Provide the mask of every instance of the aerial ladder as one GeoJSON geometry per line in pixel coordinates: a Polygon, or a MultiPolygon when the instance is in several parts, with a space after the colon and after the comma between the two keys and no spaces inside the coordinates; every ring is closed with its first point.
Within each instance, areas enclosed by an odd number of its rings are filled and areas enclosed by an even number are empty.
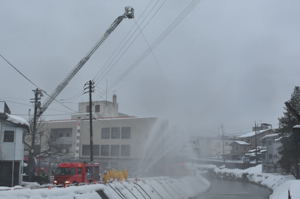
{"type": "MultiPolygon", "coordinates": [[[[134,10],[132,7],[128,6],[129,7],[125,7],[125,13],[117,18],[106,31],[104,34],[91,49],[78,63],[73,69],[65,78],[56,88],[48,97],[45,101],[40,107],[37,111],[36,115],[36,119],[40,118],[40,117],[46,110],[49,106],[55,99],[66,86],[70,81],[82,67],[89,59],[93,54],[106,39],[115,29],[121,22],[124,18],[128,18],[129,19],[134,18],[134,10]]],[[[31,118],[29,123],[32,124],[34,119],[35,118],[31,118]]]]}

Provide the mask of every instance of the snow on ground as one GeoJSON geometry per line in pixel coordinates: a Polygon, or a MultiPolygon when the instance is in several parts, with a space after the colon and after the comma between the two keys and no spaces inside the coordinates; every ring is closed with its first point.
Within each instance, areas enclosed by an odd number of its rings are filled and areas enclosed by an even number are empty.
{"type": "Polygon", "coordinates": [[[228,169],[223,167],[225,166],[218,167],[214,165],[202,165],[198,164],[198,165],[194,164],[194,167],[197,167],[199,169],[213,169],[214,173],[220,176],[234,176],[234,179],[240,180],[246,177],[247,180],[253,183],[268,187],[274,191],[269,198],[272,199],[288,199],[288,192],[290,189],[290,194],[293,199],[300,198],[300,180],[296,180],[292,175],[282,175],[274,173],[262,173],[262,164],[244,170],[240,169],[228,169]]]}
{"type": "MultiPolygon", "coordinates": [[[[24,187],[17,186],[12,188],[8,187],[0,187],[0,198],[19,199],[37,199],[41,198],[50,199],[97,199],[101,198],[96,191],[101,189],[110,199],[121,198],[126,198],[130,199],[139,198],[147,198],[158,199],[162,198],[166,199],[187,198],[196,196],[206,191],[210,187],[210,183],[206,179],[199,175],[195,176],[197,177],[187,176],[179,179],[175,179],[167,177],[147,178],[142,178],[137,180],[131,179],[125,182],[113,182],[105,185],[103,184],[99,184],[79,186],[74,186],[63,188],[54,187],[49,190],[46,185],[44,188],[39,187],[38,184],[28,184],[24,187]]],[[[300,180],[295,180],[293,176],[268,173],[262,173],[261,165],[242,170],[243,169],[228,169],[223,166],[219,167],[212,165],[188,164],[187,165],[190,169],[194,168],[201,169],[210,169],[220,176],[227,176],[237,180],[245,179],[250,182],[265,186],[273,190],[272,196],[270,194],[270,199],[288,199],[288,192],[290,189],[290,194],[293,199],[300,198],[300,180]]]]}
{"type": "Polygon", "coordinates": [[[154,199],[158,198],[171,199],[181,199],[194,197],[206,191],[210,186],[209,182],[201,176],[186,176],[179,179],[175,179],[167,177],[132,179],[127,181],[107,183],[106,185],[102,184],[98,184],[79,186],[72,186],[64,188],[52,187],[49,190],[48,186],[40,187],[36,184],[26,184],[26,187],[17,186],[12,188],[8,187],[0,187],[0,199],[38,199],[42,198],[47,199],[98,199],[102,197],[95,191],[103,191],[110,199],[125,198],[131,199],[138,198],[150,198],[154,199]]]}

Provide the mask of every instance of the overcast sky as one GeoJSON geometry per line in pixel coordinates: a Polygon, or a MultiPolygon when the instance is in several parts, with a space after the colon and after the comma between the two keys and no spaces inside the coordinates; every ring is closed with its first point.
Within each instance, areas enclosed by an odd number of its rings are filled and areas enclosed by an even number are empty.
{"type": "MultiPolygon", "coordinates": [[[[124,13],[124,6],[132,6],[135,10],[135,19],[125,19],[100,47],[56,99],[64,103],[65,107],[56,102],[52,103],[42,117],[48,120],[70,118],[70,114],[77,112],[78,102],[88,101],[88,94],[81,95],[84,83],[94,79],[96,83],[96,89],[92,100],[106,100],[105,90],[108,86],[108,99],[111,100],[113,92],[117,94],[120,112],[141,117],[163,117],[184,126],[190,131],[217,135],[218,129],[222,123],[226,133],[250,132],[255,123],[270,123],[274,128],[278,127],[278,118],[282,116],[284,102],[289,100],[295,86],[299,86],[300,76],[300,38],[299,12],[300,2],[296,0],[253,0],[249,1],[233,0],[205,0],[199,1],[183,0],[116,0],[112,1],[94,0],[87,1],[71,0],[45,0],[41,1],[33,0],[19,1],[1,0],[0,5],[1,30],[0,45],[0,53],[37,86],[50,94],[100,38],[116,18],[124,13]],[[176,22],[176,27],[167,34],[162,34],[184,11],[185,18],[176,22]],[[140,56],[153,44],[158,44],[145,58],[140,56]],[[136,66],[125,77],[121,75],[132,66],[136,66]],[[186,12],[185,8],[193,8],[186,12]],[[116,57],[114,52],[120,52],[116,57]],[[139,64],[133,65],[138,60],[139,64]],[[105,66],[110,71],[104,70],[105,66]],[[188,5],[196,5],[194,8],[188,5]]],[[[0,99],[7,102],[13,114],[28,119],[28,109],[34,110],[29,98],[34,98],[35,86],[23,77],[0,57],[1,78],[0,99]]],[[[41,101],[46,101],[46,95],[41,101]]]]}

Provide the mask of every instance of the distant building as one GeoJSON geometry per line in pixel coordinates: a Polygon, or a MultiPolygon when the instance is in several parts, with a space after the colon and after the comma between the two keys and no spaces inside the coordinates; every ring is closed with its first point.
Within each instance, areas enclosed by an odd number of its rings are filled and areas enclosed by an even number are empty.
{"type": "Polygon", "coordinates": [[[241,158],[245,156],[249,157],[251,159],[259,159],[261,155],[260,150],[261,141],[260,139],[266,135],[268,135],[274,133],[273,129],[269,129],[265,126],[260,126],[262,127],[253,127],[253,131],[248,133],[243,134],[238,136],[237,139],[238,140],[231,144],[231,152],[230,150],[231,159],[235,160],[241,158]],[[257,150],[257,152],[254,151],[257,150]]]}
{"type": "Polygon", "coordinates": [[[224,143],[224,152],[225,156],[230,153],[230,145],[234,140],[231,138],[227,136],[224,136],[224,142],[221,136],[211,137],[200,136],[198,137],[192,137],[190,142],[194,149],[194,153],[197,157],[201,158],[206,157],[216,157],[223,158],[220,156],[223,156],[223,141],[224,143]]]}
{"type": "MultiPolygon", "coordinates": [[[[93,118],[92,122],[93,128],[93,157],[94,161],[100,161],[102,169],[108,168],[130,168],[137,167],[137,160],[142,158],[144,150],[143,151],[144,144],[149,138],[152,130],[157,123],[157,118],[152,117],[142,118],[125,115],[118,112],[118,106],[116,97],[114,94],[112,102],[106,101],[93,101],[93,118]]],[[[81,102],[79,106],[78,114],[72,116],[70,120],[65,120],[45,121],[41,122],[42,132],[44,132],[41,143],[42,143],[41,151],[46,150],[48,144],[43,144],[50,135],[56,138],[55,142],[60,149],[59,154],[56,155],[63,161],[90,161],[90,135],[89,106],[89,102],[81,102]]],[[[167,125],[166,120],[163,124],[167,125]]],[[[35,147],[40,149],[40,146],[35,147]]]]}
{"type": "Polygon", "coordinates": [[[238,140],[234,141],[230,144],[231,148],[230,155],[232,160],[236,160],[244,156],[245,156],[246,152],[247,154],[250,149],[251,149],[251,145],[248,143],[244,141],[236,141],[238,140]]]}
{"type": "Polygon", "coordinates": [[[278,151],[278,149],[281,145],[280,139],[278,134],[270,134],[261,138],[261,140],[262,146],[266,147],[266,150],[262,151],[262,172],[267,173],[280,173],[281,171],[280,166],[278,162],[281,158],[281,156],[278,151]]]}
{"type": "Polygon", "coordinates": [[[275,133],[273,129],[262,129],[264,130],[259,130],[250,132],[242,135],[238,136],[238,140],[240,140],[249,143],[251,149],[255,149],[256,147],[261,145],[261,138],[265,136],[266,135],[275,133]]]}
{"type": "Polygon", "coordinates": [[[23,176],[22,177],[23,169],[24,147],[24,134],[29,131],[29,125],[26,120],[16,116],[10,114],[10,110],[5,102],[0,102],[0,153],[0,186],[13,186],[22,184],[23,176]]]}

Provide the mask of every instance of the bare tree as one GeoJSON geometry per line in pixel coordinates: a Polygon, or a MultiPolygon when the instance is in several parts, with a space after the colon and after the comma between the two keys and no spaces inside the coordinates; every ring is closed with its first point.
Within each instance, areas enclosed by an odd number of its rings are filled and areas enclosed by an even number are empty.
{"type": "MultiPolygon", "coordinates": [[[[48,129],[47,129],[44,124],[40,119],[37,123],[36,131],[38,136],[35,137],[35,144],[33,147],[31,146],[32,134],[26,134],[24,140],[25,150],[24,148],[25,154],[26,155],[28,155],[33,149],[34,153],[35,159],[40,159],[38,160],[49,158],[57,158],[61,159],[64,156],[71,145],[69,141],[61,137],[58,133],[52,132],[48,129]]],[[[35,170],[34,166],[33,169],[35,170]]]]}

